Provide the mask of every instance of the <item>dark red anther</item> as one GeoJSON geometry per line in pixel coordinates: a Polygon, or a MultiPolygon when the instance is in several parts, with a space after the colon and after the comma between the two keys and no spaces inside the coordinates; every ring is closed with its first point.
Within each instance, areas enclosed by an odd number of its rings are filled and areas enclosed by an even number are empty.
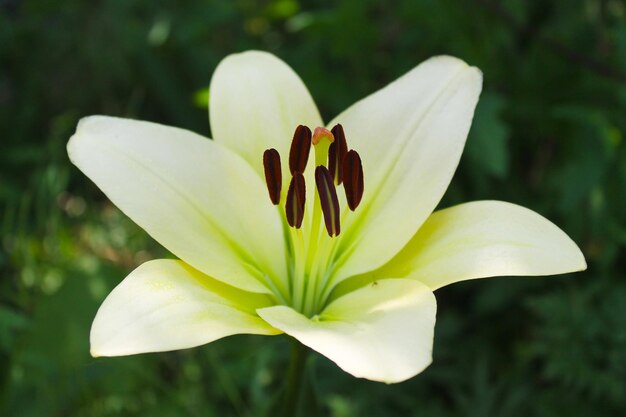
{"type": "Polygon", "coordinates": [[[304,176],[300,173],[296,172],[291,180],[287,195],[285,208],[287,220],[289,225],[297,229],[301,227],[304,215],[306,193],[304,176]]]}
{"type": "Polygon", "coordinates": [[[328,161],[328,166],[331,176],[337,185],[341,184],[343,180],[343,161],[347,152],[347,144],[343,128],[341,124],[338,124],[333,127],[331,131],[334,137],[334,142],[329,146],[328,161]]]}
{"type": "Polygon", "coordinates": [[[280,196],[282,184],[282,175],[280,161],[280,155],[276,149],[271,148],[265,151],[263,155],[263,162],[266,182],[271,202],[275,205],[278,205],[280,201],[280,196]]]}
{"type": "Polygon", "coordinates": [[[343,162],[343,183],[347,202],[350,210],[354,211],[361,201],[364,190],[364,185],[363,172],[361,160],[358,154],[355,150],[350,150],[346,155],[343,162]]]}
{"type": "Polygon", "coordinates": [[[299,125],[295,131],[289,155],[289,166],[291,174],[298,173],[302,174],[306,167],[308,161],[311,145],[312,134],[310,129],[303,125],[299,125]]]}
{"type": "Polygon", "coordinates": [[[340,218],[339,205],[335,187],[332,176],[327,168],[323,166],[318,166],[315,172],[315,176],[317,188],[326,227],[328,233],[331,237],[339,235],[340,231],[340,218]]]}

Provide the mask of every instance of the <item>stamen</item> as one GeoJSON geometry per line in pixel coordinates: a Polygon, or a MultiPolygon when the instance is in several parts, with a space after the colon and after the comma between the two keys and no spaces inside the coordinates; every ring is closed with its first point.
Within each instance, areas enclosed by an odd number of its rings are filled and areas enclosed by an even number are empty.
{"type": "Polygon", "coordinates": [[[263,155],[263,162],[266,182],[271,202],[275,205],[279,205],[282,185],[282,177],[280,161],[280,155],[276,149],[271,148],[265,151],[263,155]]]}
{"type": "Polygon", "coordinates": [[[305,201],[306,196],[305,181],[303,176],[301,173],[295,172],[292,179],[288,190],[285,207],[287,220],[289,225],[298,229],[301,227],[304,215],[305,201]]]}
{"type": "Polygon", "coordinates": [[[347,144],[343,128],[341,124],[336,124],[331,130],[335,140],[329,147],[328,163],[328,167],[331,175],[334,179],[336,185],[342,184],[343,177],[343,162],[344,158],[347,153],[347,144]]]}
{"type": "Polygon", "coordinates": [[[363,172],[361,160],[358,154],[355,150],[350,150],[346,155],[343,162],[343,174],[344,188],[349,209],[353,211],[357,208],[362,198],[364,190],[364,185],[363,172]]]}
{"type": "Polygon", "coordinates": [[[328,233],[331,237],[339,235],[340,231],[340,220],[339,205],[335,187],[330,173],[326,167],[322,166],[316,167],[315,178],[321,207],[324,217],[325,225],[328,233]]]}
{"type": "Polygon", "coordinates": [[[311,130],[307,127],[303,125],[299,125],[295,131],[289,155],[289,166],[291,174],[298,173],[302,174],[306,167],[308,161],[311,145],[311,136],[312,138],[311,130]]]}

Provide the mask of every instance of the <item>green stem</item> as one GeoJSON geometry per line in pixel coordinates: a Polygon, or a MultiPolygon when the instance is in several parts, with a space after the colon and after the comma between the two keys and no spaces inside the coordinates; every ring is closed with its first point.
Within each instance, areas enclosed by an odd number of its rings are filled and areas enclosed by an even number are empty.
{"type": "Polygon", "coordinates": [[[291,354],[289,367],[287,372],[286,387],[282,417],[294,417],[299,415],[299,406],[301,402],[302,394],[304,383],[304,373],[308,349],[295,339],[292,342],[291,354]]]}

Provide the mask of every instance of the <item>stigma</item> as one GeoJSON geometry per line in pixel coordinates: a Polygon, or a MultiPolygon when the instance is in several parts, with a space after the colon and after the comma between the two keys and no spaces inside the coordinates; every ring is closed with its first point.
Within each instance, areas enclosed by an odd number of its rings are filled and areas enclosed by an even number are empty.
{"type": "Polygon", "coordinates": [[[362,162],[357,150],[349,150],[342,124],[337,124],[330,130],[323,127],[316,127],[313,133],[307,126],[299,125],[295,130],[290,149],[288,162],[291,178],[284,200],[282,197],[282,178],[280,153],[272,147],[263,153],[263,163],[266,183],[271,203],[278,206],[284,201],[285,217],[289,226],[299,230],[302,226],[306,204],[306,183],[304,174],[308,164],[312,146],[315,154],[314,174],[316,195],[315,209],[319,207],[323,215],[325,228],[330,237],[339,236],[341,228],[340,223],[341,214],[337,192],[338,187],[343,187],[348,207],[351,211],[355,211],[361,202],[364,190],[364,182],[362,162]]]}

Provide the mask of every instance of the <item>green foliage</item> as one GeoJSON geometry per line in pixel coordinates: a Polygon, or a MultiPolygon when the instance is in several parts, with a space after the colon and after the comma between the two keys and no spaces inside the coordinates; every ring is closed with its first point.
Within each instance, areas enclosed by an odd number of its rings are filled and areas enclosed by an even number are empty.
{"type": "Polygon", "coordinates": [[[540,1],[448,0],[434,1],[330,0],[81,1],[7,0],[0,3],[0,285],[0,416],[133,416],[255,416],[270,406],[288,359],[286,339],[236,336],[193,350],[113,359],[94,359],[89,356],[89,326],[102,299],[136,264],[167,253],[120,213],[67,159],[65,145],[80,117],[97,113],[152,120],[209,134],[206,105],[210,77],[219,60],[230,53],[252,48],[271,50],[293,66],[307,84],[327,120],[359,98],[385,85],[431,55],[452,53],[484,71],[484,91],[461,165],[441,206],[478,199],[502,199],[530,207],[557,223],[585,250],[589,271],[565,277],[470,281],[437,291],[439,308],[433,366],[404,384],[387,386],[352,378],[315,353],[310,359],[316,378],[315,392],[323,416],[620,416],[626,414],[626,61],[626,7],[621,0],[562,0],[540,1]]]}

